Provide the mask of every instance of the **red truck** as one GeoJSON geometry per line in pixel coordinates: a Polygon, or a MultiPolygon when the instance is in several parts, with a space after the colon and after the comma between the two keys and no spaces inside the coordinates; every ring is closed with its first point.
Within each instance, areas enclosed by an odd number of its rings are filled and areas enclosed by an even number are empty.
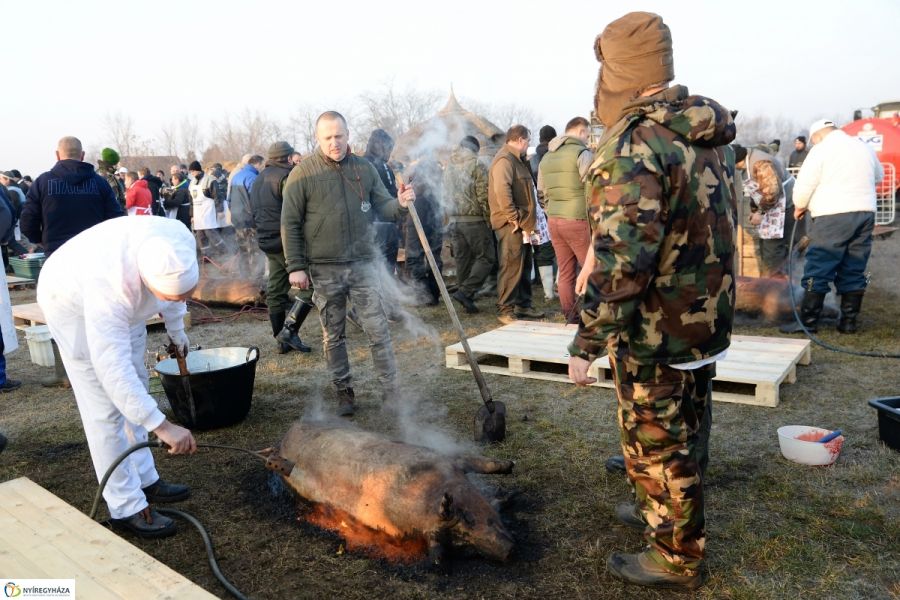
{"type": "Polygon", "coordinates": [[[863,110],[854,111],[854,121],[842,127],[847,134],[855,136],[871,146],[884,166],[885,176],[878,190],[878,201],[876,220],[876,225],[887,225],[894,221],[896,200],[898,195],[898,182],[897,174],[900,169],[900,101],[880,103],[871,109],[872,116],[863,118],[863,110]]]}

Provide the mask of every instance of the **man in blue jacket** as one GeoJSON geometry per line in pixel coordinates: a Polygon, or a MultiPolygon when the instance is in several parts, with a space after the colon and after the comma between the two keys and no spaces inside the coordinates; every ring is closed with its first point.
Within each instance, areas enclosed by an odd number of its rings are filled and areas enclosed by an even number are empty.
{"type": "Polygon", "coordinates": [[[20,230],[34,243],[41,243],[48,257],[65,242],[79,233],[107,219],[125,215],[114,192],[104,178],[96,173],[92,165],[83,161],[84,153],[81,142],[75,137],[68,136],[60,139],[56,152],[57,162],[51,170],[39,176],[28,191],[20,220],[20,230]]]}

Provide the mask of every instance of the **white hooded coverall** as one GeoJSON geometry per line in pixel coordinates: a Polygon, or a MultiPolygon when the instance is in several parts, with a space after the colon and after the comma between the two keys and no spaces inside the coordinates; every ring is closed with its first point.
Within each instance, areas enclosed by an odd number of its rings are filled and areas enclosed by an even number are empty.
{"type": "MultiPolygon", "coordinates": [[[[37,291],[37,297],[53,338],[57,343],[75,395],[98,480],[103,476],[116,457],[132,445],[148,439],[148,432],[158,427],[165,419],[154,398],[149,395],[148,375],[144,360],[146,349],[146,320],[158,314],[164,318],[167,332],[171,335],[184,329],[185,303],[161,301],[145,286],[139,271],[137,259],[143,243],[149,239],[162,237],[174,244],[183,244],[195,251],[194,236],[178,221],[155,216],[142,219],[115,218],[91,227],[63,244],[43,265],[37,291]]],[[[112,474],[103,493],[112,519],[127,518],[147,507],[148,503],[141,489],[159,480],[150,449],[143,449],[131,454],[112,474]]]]}

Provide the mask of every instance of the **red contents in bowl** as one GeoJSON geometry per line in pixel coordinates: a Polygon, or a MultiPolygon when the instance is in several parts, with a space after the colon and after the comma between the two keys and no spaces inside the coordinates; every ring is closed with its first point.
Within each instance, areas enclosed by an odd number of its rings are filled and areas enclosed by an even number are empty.
{"type": "Polygon", "coordinates": [[[810,431],[796,436],[796,439],[804,441],[812,442],[816,442],[826,436],[829,432],[823,432],[819,430],[814,431],[810,431]]]}

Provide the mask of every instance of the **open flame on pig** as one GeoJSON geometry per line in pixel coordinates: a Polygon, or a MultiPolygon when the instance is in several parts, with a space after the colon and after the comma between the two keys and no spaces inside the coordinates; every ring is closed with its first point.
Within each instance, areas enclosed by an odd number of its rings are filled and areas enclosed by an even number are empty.
{"type": "Polygon", "coordinates": [[[302,498],[314,504],[309,521],[344,536],[350,549],[379,548],[382,557],[413,563],[427,551],[433,562],[440,563],[448,546],[470,547],[486,557],[501,561],[508,560],[514,544],[496,509],[467,478],[466,473],[509,474],[513,467],[512,461],[475,456],[444,456],[431,449],[390,440],[383,436],[342,425],[303,422],[294,424],[281,442],[277,453],[293,465],[284,479],[302,498]]]}

